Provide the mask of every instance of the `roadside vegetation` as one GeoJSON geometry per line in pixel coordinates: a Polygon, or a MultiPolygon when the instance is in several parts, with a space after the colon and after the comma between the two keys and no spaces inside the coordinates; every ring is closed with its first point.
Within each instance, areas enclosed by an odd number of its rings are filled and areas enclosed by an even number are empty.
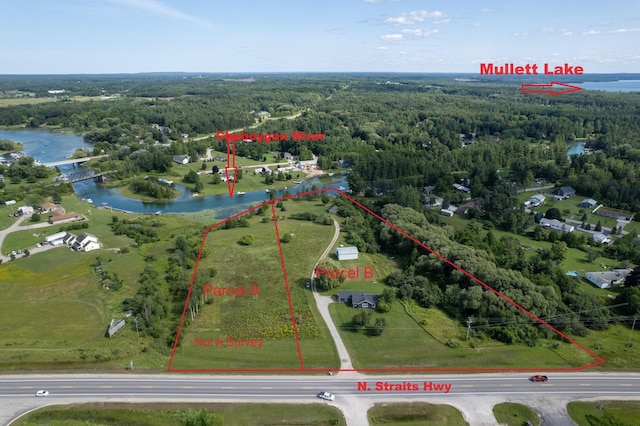
{"type": "Polygon", "coordinates": [[[53,426],[68,426],[85,425],[89,422],[93,425],[122,424],[134,424],[138,426],[186,426],[193,425],[206,426],[239,425],[245,426],[270,424],[287,425],[344,426],[346,422],[341,412],[336,408],[322,404],[177,404],[166,403],[158,404],[91,403],[93,404],[75,404],[64,406],[52,406],[39,409],[24,416],[14,423],[15,426],[33,426],[45,424],[53,426]]]}
{"type": "Polygon", "coordinates": [[[464,426],[469,424],[464,419],[462,413],[452,406],[441,404],[417,403],[378,403],[368,410],[369,421],[372,426],[436,426],[464,426]]]}
{"type": "Polygon", "coordinates": [[[624,426],[631,426],[636,425],[640,414],[640,402],[636,401],[616,401],[602,400],[604,401],[586,402],[570,402],[567,407],[569,415],[579,426],[605,426],[609,425],[624,426]]]}
{"type": "Polygon", "coordinates": [[[529,420],[533,426],[540,426],[540,419],[536,413],[529,407],[521,404],[504,402],[493,406],[493,412],[498,423],[502,425],[513,426],[522,426],[529,420]]]}

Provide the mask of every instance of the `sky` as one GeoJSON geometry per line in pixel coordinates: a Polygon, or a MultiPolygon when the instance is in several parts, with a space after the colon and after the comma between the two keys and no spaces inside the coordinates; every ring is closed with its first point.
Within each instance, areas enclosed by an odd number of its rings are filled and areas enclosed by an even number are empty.
{"type": "Polygon", "coordinates": [[[442,72],[479,73],[480,63],[541,64],[582,66],[585,73],[640,73],[640,0],[577,1],[573,0],[536,1],[500,0],[233,0],[4,0],[0,5],[0,74],[68,74],[91,73],[188,72],[258,73],[265,72],[442,72]]]}

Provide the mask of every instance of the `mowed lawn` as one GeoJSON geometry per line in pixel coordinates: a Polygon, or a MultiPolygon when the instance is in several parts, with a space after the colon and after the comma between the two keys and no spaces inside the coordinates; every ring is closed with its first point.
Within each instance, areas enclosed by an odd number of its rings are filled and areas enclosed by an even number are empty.
{"type": "MultiPolygon", "coordinates": [[[[237,297],[231,296],[214,297],[212,304],[206,304],[181,337],[181,345],[173,361],[172,369],[246,370],[276,369],[297,370],[304,368],[328,368],[337,366],[337,355],[325,326],[319,326],[319,319],[312,297],[304,285],[316,261],[331,239],[334,227],[288,219],[289,210],[282,212],[277,208],[279,235],[292,234],[292,241],[281,245],[287,272],[286,280],[270,207],[264,215],[249,218],[250,226],[245,228],[221,229],[215,228],[208,233],[205,245],[208,254],[200,263],[199,268],[216,268],[217,274],[209,283],[215,287],[235,287],[247,285],[248,294],[255,283],[260,294],[237,297]],[[220,337],[225,342],[230,337],[236,340],[241,339],[261,341],[263,347],[249,346],[229,347],[215,344],[220,337]],[[301,349],[306,363],[301,367],[294,331],[291,308],[294,314],[301,349]],[[237,243],[245,235],[252,235],[255,243],[245,246],[237,243]],[[196,339],[212,339],[213,347],[201,346],[196,339]]],[[[324,209],[311,202],[289,202],[287,206],[293,212],[308,209],[324,209]]]]}
{"type": "Polygon", "coordinates": [[[385,318],[387,325],[381,336],[370,336],[362,331],[355,330],[352,324],[352,318],[360,311],[343,303],[333,303],[330,307],[330,312],[349,351],[355,368],[362,369],[396,368],[403,369],[419,368],[476,369],[557,368],[577,367],[592,362],[592,358],[571,344],[561,343],[559,349],[551,349],[551,342],[541,341],[534,347],[519,345],[504,345],[491,341],[476,342],[476,348],[471,348],[464,340],[465,334],[462,327],[452,328],[451,321],[444,321],[441,314],[432,313],[426,317],[426,323],[431,325],[424,328],[406,312],[402,304],[397,301],[393,303],[391,311],[385,314],[373,313],[373,319],[380,317],[385,318]],[[448,347],[445,342],[450,339],[459,341],[459,347],[455,348],[448,347]]]}

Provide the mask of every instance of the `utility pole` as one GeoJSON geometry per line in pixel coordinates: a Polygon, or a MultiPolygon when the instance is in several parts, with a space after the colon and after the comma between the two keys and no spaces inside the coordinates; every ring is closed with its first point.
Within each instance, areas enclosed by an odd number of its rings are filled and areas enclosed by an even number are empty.
{"type": "Polygon", "coordinates": [[[634,318],[631,331],[630,334],[628,344],[628,346],[631,346],[631,342],[632,336],[634,329],[637,317],[635,315],[634,318]]]}
{"type": "Polygon", "coordinates": [[[466,339],[468,342],[470,331],[470,327],[471,329],[472,320],[470,316],[467,320],[467,327],[468,325],[466,339]]]}

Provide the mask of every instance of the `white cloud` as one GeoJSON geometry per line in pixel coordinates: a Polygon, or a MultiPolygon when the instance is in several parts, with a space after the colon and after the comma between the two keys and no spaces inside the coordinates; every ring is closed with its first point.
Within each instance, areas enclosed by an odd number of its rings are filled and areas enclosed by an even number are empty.
{"type": "Polygon", "coordinates": [[[112,3],[121,5],[127,7],[149,12],[153,14],[160,15],[191,22],[207,26],[212,25],[207,21],[198,17],[184,13],[170,6],[164,5],[158,0],[106,0],[112,3]]]}
{"type": "Polygon", "coordinates": [[[443,24],[450,23],[450,19],[442,19],[440,20],[436,20],[431,23],[435,24],[443,24]]]}
{"type": "Polygon", "coordinates": [[[632,29],[620,28],[622,29],[618,29],[611,31],[608,32],[613,33],[619,33],[636,32],[640,32],[640,28],[630,28],[632,29]]]}
{"type": "Polygon", "coordinates": [[[444,13],[437,11],[430,12],[425,10],[421,10],[417,11],[413,11],[389,18],[385,20],[386,23],[396,25],[409,25],[417,23],[422,22],[430,18],[441,18],[445,17],[444,13]]]}
{"type": "Polygon", "coordinates": [[[403,35],[400,33],[396,33],[394,34],[388,34],[380,36],[381,39],[386,40],[398,41],[403,39],[403,35]]]}
{"type": "Polygon", "coordinates": [[[387,50],[390,49],[386,46],[379,46],[378,45],[377,50],[387,50]]]}
{"type": "Polygon", "coordinates": [[[568,31],[564,32],[560,35],[565,36],[569,36],[573,34],[573,32],[571,31],[568,31]]]}
{"type": "Polygon", "coordinates": [[[480,9],[480,12],[485,13],[490,13],[495,11],[495,9],[489,8],[484,8],[480,9]]]}
{"type": "Polygon", "coordinates": [[[517,32],[513,34],[515,35],[514,36],[518,37],[523,36],[527,36],[530,34],[526,32],[520,32],[522,33],[517,32]]]}
{"type": "Polygon", "coordinates": [[[597,35],[602,33],[601,31],[591,30],[590,31],[584,32],[583,31],[582,35],[597,35]]]}
{"type": "Polygon", "coordinates": [[[419,29],[409,30],[411,29],[409,29],[402,30],[402,33],[405,34],[415,37],[426,37],[430,36],[439,32],[441,30],[435,29],[427,30],[419,29]]]}

